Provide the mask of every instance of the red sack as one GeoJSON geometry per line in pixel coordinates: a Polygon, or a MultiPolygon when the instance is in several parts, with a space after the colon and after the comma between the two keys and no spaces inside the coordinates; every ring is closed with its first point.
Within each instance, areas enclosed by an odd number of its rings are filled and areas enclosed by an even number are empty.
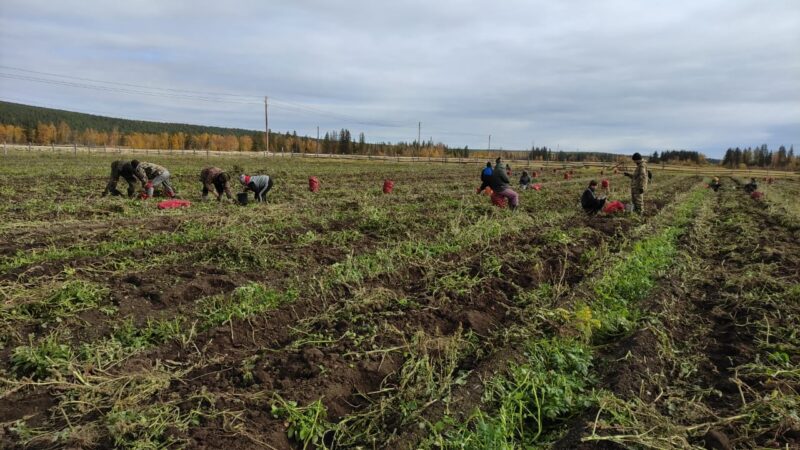
{"type": "Polygon", "coordinates": [[[318,178],[314,176],[312,176],[308,178],[309,188],[310,191],[315,193],[319,191],[320,184],[318,178]]]}
{"type": "Polygon", "coordinates": [[[763,192],[756,191],[751,193],[751,198],[757,200],[763,198],[764,194],[763,192]]]}
{"type": "Polygon", "coordinates": [[[393,189],[393,185],[394,185],[392,180],[384,180],[383,188],[383,192],[384,194],[388,194],[392,193],[393,189]]]}
{"type": "Polygon", "coordinates": [[[161,202],[157,204],[158,209],[168,209],[185,207],[189,207],[191,204],[191,202],[187,200],[182,200],[175,199],[171,200],[167,200],[161,202]]]}
{"type": "Polygon", "coordinates": [[[538,172],[534,171],[534,173],[533,171],[531,177],[535,179],[536,178],[538,178],[538,172]]]}
{"type": "Polygon", "coordinates": [[[565,172],[563,178],[565,179],[563,180],[567,180],[571,179],[571,174],[569,172],[565,172]]]}
{"type": "Polygon", "coordinates": [[[604,189],[608,189],[610,185],[609,180],[605,179],[604,178],[601,182],[601,187],[604,189]]]}
{"type": "Polygon", "coordinates": [[[491,196],[491,201],[493,205],[498,207],[501,208],[505,208],[507,205],[507,198],[499,194],[495,193],[494,192],[491,196]]]}
{"type": "Polygon", "coordinates": [[[540,191],[542,186],[539,184],[534,184],[532,187],[532,189],[537,190],[535,191],[540,191]]]}
{"type": "Polygon", "coordinates": [[[612,214],[624,211],[625,205],[620,201],[615,201],[611,202],[607,202],[603,208],[603,212],[607,214],[612,214]]]}

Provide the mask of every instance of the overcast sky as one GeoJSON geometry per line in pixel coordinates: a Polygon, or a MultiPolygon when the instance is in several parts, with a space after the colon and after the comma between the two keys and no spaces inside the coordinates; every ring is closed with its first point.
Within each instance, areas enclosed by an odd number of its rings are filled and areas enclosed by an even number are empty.
{"type": "Polygon", "coordinates": [[[492,148],[519,149],[545,145],[555,148],[623,152],[690,148],[718,158],[729,146],[800,144],[800,0],[719,0],[375,1],[296,0],[292,1],[82,1],[2,0],[0,7],[0,99],[17,102],[125,118],[264,129],[263,96],[270,96],[270,129],[314,136],[317,130],[348,128],[372,141],[416,140],[418,122],[422,121],[422,136],[454,146],[485,148],[491,133],[492,148]]]}

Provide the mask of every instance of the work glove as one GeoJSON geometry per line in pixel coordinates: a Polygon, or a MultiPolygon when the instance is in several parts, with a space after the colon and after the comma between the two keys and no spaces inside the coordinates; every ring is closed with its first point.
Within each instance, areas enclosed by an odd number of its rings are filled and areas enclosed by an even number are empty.
{"type": "Polygon", "coordinates": [[[153,188],[153,183],[152,181],[148,181],[145,186],[145,189],[149,189],[153,188]]]}

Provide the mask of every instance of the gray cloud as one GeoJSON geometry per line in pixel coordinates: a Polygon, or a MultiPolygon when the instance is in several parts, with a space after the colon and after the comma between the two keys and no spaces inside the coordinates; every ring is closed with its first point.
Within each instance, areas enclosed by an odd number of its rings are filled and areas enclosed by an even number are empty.
{"type": "Polygon", "coordinates": [[[355,132],[364,131],[369,140],[408,140],[416,138],[416,122],[423,121],[423,135],[456,146],[484,147],[490,133],[494,147],[523,148],[535,144],[580,150],[619,151],[690,148],[718,157],[728,146],[796,143],[800,121],[800,59],[794,54],[800,43],[800,6],[794,0],[620,1],[400,1],[394,2],[305,0],[290,2],[237,1],[133,2],[6,0],[0,14],[0,65],[152,87],[249,95],[225,103],[100,91],[0,78],[0,97],[33,104],[126,117],[261,129],[263,121],[262,95],[273,97],[271,128],[313,135],[318,124],[322,130],[346,127],[355,132]]]}

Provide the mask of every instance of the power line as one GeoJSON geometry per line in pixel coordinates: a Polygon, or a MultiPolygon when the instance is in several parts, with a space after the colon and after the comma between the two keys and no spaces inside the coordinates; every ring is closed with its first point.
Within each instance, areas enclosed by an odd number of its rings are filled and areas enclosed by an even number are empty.
{"type": "MultiPolygon", "coordinates": [[[[0,69],[25,73],[17,73],[0,72],[0,78],[39,83],[47,85],[93,90],[100,92],[120,93],[124,94],[198,101],[213,103],[223,103],[241,105],[261,105],[263,97],[245,94],[237,94],[225,92],[208,92],[193,90],[156,87],[137,84],[101,80],[32,70],[10,66],[0,65],[0,69]],[[49,78],[27,74],[43,75],[49,78]]],[[[364,120],[352,115],[329,111],[295,102],[277,99],[273,97],[270,102],[272,107],[303,114],[327,117],[359,125],[382,128],[411,128],[413,123],[393,121],[384,121],[364,120]]],[[[475,137],[483,137],[487,134],[479,133],[432,129],[428,131],[441,135],[475,137]]]]}
{"type": "Polygon", "coordinates": [[[220,103],[218,102],[237,104],[258,104],[258,102],[238,101],[192,95],[177,94],[153,92],[108,86],[100,86],[83,83],[57,80],[52,80],[24,75],[10,74],[0,72],[0,78],[14,79],[24,81],[28,81],[57,86],[71,87],[106,92],[122,93],[138,95],[143,95],[164,98],[162,97],[181,99],[195,100],[209,102],[220,103]]]}
{"type": "Polygon", "coordinates": [[[240,97],[244,97],[258,100],[259,96],[242,94],[220,93],[197,91],[180,89],[155,87],[135,84],[100,80],[46,72],[37,71],[26,69],[2,65],[0,65],[0,69],[12,70],[17,71],[49,76],[53,77],[62,78],[106,84],[142,88],[153,90],[159,90],[177,92],[205,95],[240,97]]]}

